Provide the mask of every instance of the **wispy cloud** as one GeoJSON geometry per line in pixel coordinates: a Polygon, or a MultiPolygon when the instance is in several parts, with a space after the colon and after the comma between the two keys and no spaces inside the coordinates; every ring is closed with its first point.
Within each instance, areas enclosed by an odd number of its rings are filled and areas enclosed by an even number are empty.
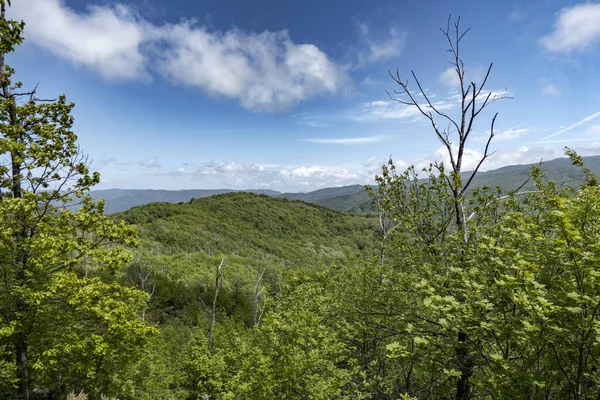
{"type": "MultiPolygon", "coordinates": [[[[382,101],[381,100],[362,103],[357,111],[353,112],[351,118],[357,121],[365,122],[397,119],[414,120],[420,119],[422,116],[421,112],[414,106],[406,105],[392,100],[382,101]]],[[[456,103],[445,100],[441,100],[436,102],[432,102],[432,105],[441,111],[451,109],[456,107],[456,103]]],[[[430,110],[429,106],[425,106],[421,107],[426,111],[430,110]]]]}
{"type": "Polygon", "coordinates": [[[514,23],[519,22],[524,18],[524,13],[523,8],[516,4],[513,4],[512,11],[508,14],[507,19],[509,21],[514,23]]]}
{"type": "Polygon", "coordinates": [[[559,131],[544,138],[543,140],[546,140],[557,136],[572,130],[573,129],[583,125],[587,123],[600,117],[600,111],[588,116],[577,122],[560,130],[559,131]]]}
{"type": "Polygon", "coordinates": [[[363,166],[367,167],[371,167],[376,162],[377,158],[376,156],[371,156],[373,157],[369,157],[368,159],[363,162],[363,166]]]}
{"type": "MultiPolygon", "coordinates": [[[[157,25],[136,14],[131,7],[124,5],[88,6],[84,12],[76,12],[60,0],[16,1],[10,11],[12,17],[24,20],[27,24],[26,37],[50,52],[96,72],[107,79],[148,80],[161,75],[175,84],[199,88],[208,93],[237,100],[245,108],[264,111],[275,111],[289,108],[311,97],[336,93],[344,88],[348,80],[346,67],[333,61],[316,45],[295,43],[287,31],[253,33],[233,29],[223,32],[210,30],[206,27],[186,21],[174,24],[157,25]]],[[[386,51],[380,50],[380,56],[386,55],[386,51]]]]}
{"type": "Polygon", "coordinates": [[[597,139],[599,138],[583,137],[578,137],[576,138],[562,139],[546,140],[542,140],[530,143],[530,144],[537,145],[557,144],[561,143],[564,144],[569,145],[572,143],[590,142],[599,140],[597,139]]]}
{"type": "Polygon", "coordinates": [[[450,67],[440,74],[440,80],[446,85],[451,88],[458,88],[460,84],[460,80],[458,76],[455,68],[450,67]]]}
{"type": "Polygon", "coordinates": [[[382,136],[371,136],[369,137],[343,138],[315,138],[303,139],[303,141],[312,143],[331,144],[345,145],[360,144],[373,143],[380,142],[385,138],[382,136]]]}
{"type": "Polygon", "coordinates": [[[368,166],[359,165],[353,166],[297,165],[274,165],[243,163],[230,161],[226,162],[219,162],[211,161],[195,166],[188,164],[166,173],[171,179],[201,181],[204,187],[213,187],[217,186],[238,189],[261,188],[273,188],[279,190],[288,190],[292,191],[305,190],[312,190],[325,187],[349,185],[354,184],[362,184],[371,182],[376,171],[368,166]]]}
{"type": "Polygon", "coordinates": [[[585,130],[585,134],[591,134],[595,135],[596,134],[600,134],[600,125],[594,125],[585,130]]]}
{"type": "Polygon", "coordinates": [[[368,76],[362,80],[361,84],[364,86],[374,87],[377,86],[383,87],[386,83],[385,81],[378,79],[373,78],[374,77],[368,76]]]}
{"type": "Polygon", "coordinates": [[[406,34],[393,27],[389,28],[381,38],[373,33],[369,25],[365,22],[357,21],[360,38],[360,44],[357,52],[358,62],[358,66],[364,66],[375,63],[382,60],[399,56],[405,44],[406,38],[406,34]]]}
{"type": "Polygon", "coordinates": [[[600,3],[590,3],[589,2],[579,4],[569,8],[565,8],[560,11],[554,25],[554,31],[550,34],[541,38],[540,43],[549,51],[559,53],[569,53],[575,51],[584,51],[594,46],[600,39],[600,3]]]}
{"type": "Polygon", "coordinates": [[[109,158],[102,158],[98,160],[92,160],[91,166],[96,170],[100,171],[105,170],[109,168],[116,169],[128,169],[135,164],[130,162],[124,161],[120,161],[112,157],[109,158]]]}
{"type": "Polygon", "coordinates": [[[499,141],[512,140],[520,137],[526,135],[529,131],[529,129],[523,128],[508,128],[510,129],[499,130],[495,130],[494,135],[494,139],[499,141]]]}
{"type": "MultiPolygon", "coordinates": [[[[295,122],[304,125],[312,127],[325,127],[335,123],[351,121],[368,123],[379,122],[383,122],[393,120],[403,120],[410,123],[420,121],[423,116],[417,107],[404,104],[390,99],[391,100],[380,100],[364,102],[359,103],[352,107],[345,110],[329,113],[303,113],[294,115],[295,122]]],[[[446,111],[457,108],[460,104],[455,96],[451,95],[444,99],[433,101],[437,96],[436,93],[432,93],[425,89],[430,100],[432,100],[432,105],[440,111],[446,111]]],[[[425,112],[431,111],[431,109],[426,103],[420,105],[425,112]]],[[[492,93],[492,98],[506,93],[500,91],[492,93]]],[[[417,95],[417,99],[423,97],[417,95]]]]}
{"type": "Polygon", "coordinates": [[[158,168],[162,165],[158,162],[157,157],[154,157],[145,159],[139,161],[138,164],[139,165],[146,168],[158,168]]]}
{"type": "Polygon", "coordinates": [[[560,94],[560,90],[557,85],[548,82],[544,82],[542,86],[541,93],[543,95],[545,95],[556,96],[560,94]]]}

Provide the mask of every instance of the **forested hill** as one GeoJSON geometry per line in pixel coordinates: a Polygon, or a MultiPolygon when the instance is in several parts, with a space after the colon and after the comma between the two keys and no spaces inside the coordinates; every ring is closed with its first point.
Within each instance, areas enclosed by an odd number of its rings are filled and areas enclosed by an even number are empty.
{"type": "MultiPolygon", "coordinates": [[[[155,202],[167,202],[171,203],[186,202],[193,198],[202,198],[220,194],[237,192],[229,189],[211,190],[139,190],[111,189],[90,192],[95,200],[102,198],[106,201],[105,209],[108,214],[123,211],[135,206],[155,202]]],[[[290,200],[300,200],[324,206],[332,209],[359,213],[372,210],[370,199],[363,185],[349,185],[351,186],[331,187],[305,193],[283,193],[271,190],[246,190],[247,192],[263,194],[273,197],[286,198],[290,200]]],[[[473,186],[489,185],[493,187],[499,186],[506,190],[513,190],[517,188],[527,180],[532,164],[508,166],[495,170],[478,173],[473,186]]],[[[542,171],[547,175],[548,179],[554,180],[560,185],[566,185],[577,186],[583,182],[583,175],[579,169],[572,166],[569,160],[565,157],[541,163],[542,171]]],[[[587,167],[591,169],[595,174],[600,175],[600,156],[583,157],[587,167]]]]}
{"type": "Polygon", "coordinates": [[[159,249],[164,253],[183,252],[213,254],[234,254],[243,257],[259,257],[268,255],[292,264],[298,263],[312,264],[320,260],[342,259],[347,254],[356,254],[375,241],[377,222],[373,216],[344,213],[316,205],[258,194],[241,192],[212,196],[180,204],[156,203],[136,207],[113,216],[135,226],[145,248],[159,249]]]}

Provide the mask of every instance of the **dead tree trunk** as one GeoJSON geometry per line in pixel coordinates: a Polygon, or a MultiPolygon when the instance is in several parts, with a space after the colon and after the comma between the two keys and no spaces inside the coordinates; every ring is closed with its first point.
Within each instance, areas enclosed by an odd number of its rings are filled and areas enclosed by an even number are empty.
{"type": "Polygon", "coordinates": [[[216,319],[217,301],[218,297],[219,289],[222,283],[222,267],[225,261],[225,257],[223,257],[221,261],[216,270],[215,279],[215,292],[212,305],[211,319],[210,323],[208,339],[208,348],[209,354],[212,349],[214,330],[215,323],[216,319]]]}
{"type": "Polygon", "coordinates": [[[259,299],[261,291],[260,288],[260,284],[266,268],[262,265],[259,269],[257,278],[255,284],[253,299],[253,325],[254,329],[258,326],[260,322],[260,318],[263,313],[259,314],[259,299]]]}

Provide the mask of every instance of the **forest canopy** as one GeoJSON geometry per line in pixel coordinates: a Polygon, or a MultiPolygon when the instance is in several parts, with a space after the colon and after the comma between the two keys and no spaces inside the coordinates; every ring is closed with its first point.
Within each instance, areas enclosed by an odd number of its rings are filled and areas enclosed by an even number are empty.
{"type": "Polygon", "coordinates": [[[5,399],[396,399],[597,399],[600,395],[600,189],[597,178],[573,150],[564,150],[585,179],[576,187],[561,186],[548,179],[537,165],[517,188],[476,186],[479,167],[492,155],[497,115],[485,112],[510,94],[490,92],[486,85],[493,68],[491,64],[480,82],[468,81],[459,45],[469,35],[452,19],[441,33],[450,49],[446,55],[459,82],[460,109],[455,116],[435,106],[415,72],[410,83],[392,71],[393,101],[416,108],[447,152],[449,163],[434,163],[419,171],[414,166],[400,172],[391,158],[375,177],[376,185],[366,187],[374,212],[355,215],[301,202],[249,193],[231,193],[174,204],[154,203],[106,216],[103,201],[94,202],[88,192],[101,180],[79,148],[73,128],[72,104],[64,94],[51,101],[39,98],[37,88],[24,88],[4,59],[23,42],[24,23],[5,18],[8,0],[0,0],[0,225],[1,282],[0,299],[0,398],[5,399]],[[465,153],[473,141],[472,130],[485,124],[487,136],[474,170],[464,169],[465,153]]]}

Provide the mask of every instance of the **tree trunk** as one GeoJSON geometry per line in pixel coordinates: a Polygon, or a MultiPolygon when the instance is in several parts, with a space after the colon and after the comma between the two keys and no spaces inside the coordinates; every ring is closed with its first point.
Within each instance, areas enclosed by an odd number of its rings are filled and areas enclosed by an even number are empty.
{"type": "Polygon", "coordinates": [[[212,348],[214,329],[216,318],[216,313],[218,294],[222,279],[221,269],[225,261],[225,257],[224,256],[216,270],[215,287],[215,294],[213,299],[211,316],[211,320],[209,329],[208,344],[208,350],[210,354],[212,348]]]}
{"type": "MultiPolygon", "coordinates": [[[[456,386],[456,400],[465,400],[469,399],[470,385],[469,381],[473,373],[474,363],[472,354],[469,354],[467,346],[469,341],[469,337],[467,333],[463,331],[458,331],[458,343],[457,353],[458,363],[461,374],[456,386]]],[[[455,191],[455,206],[457,217],[456,221],[458,230],[462,234],[463,244],[466,248],[468,244],[468,233],[466,223],[466,219],[464,211],[464,205],[462,201],[461,194],[455,191]]],[[[461,303],[464,302],[464,298],[460,299],[461,303]]],[[[464,251],[460,257],[464,258],[464,251]]]]}
{"type": "Polygon", "coordinates": [[[458,335],[459,346],[457,350],[457,354],[461,374],[456,387],[456,400],[468,400],[469,396],[470,386],[469,380],[473,373],[473,369],[474,365],[472,355],[469,354],[466,348],[469,338],[465,332],[459,332],[458,335]]]}
{"type": "Polygon", "coordinates": [[[28,367],[28,357],[27,340],[25,334],[19,334],[16,338],[15,343],[17,366],[17,375],[19,379],[18,386],[19,397],[23,400],[30,400],[29,372],[28,367]]]}
{"type": "Polygon", "coordinates": [[[260,321],[259,306],[260,284],[265,271],[265,267],[260,267],[258,275],[255,284],[253,299],[253,326],[254,328],[258,327],[260,321]]]}

